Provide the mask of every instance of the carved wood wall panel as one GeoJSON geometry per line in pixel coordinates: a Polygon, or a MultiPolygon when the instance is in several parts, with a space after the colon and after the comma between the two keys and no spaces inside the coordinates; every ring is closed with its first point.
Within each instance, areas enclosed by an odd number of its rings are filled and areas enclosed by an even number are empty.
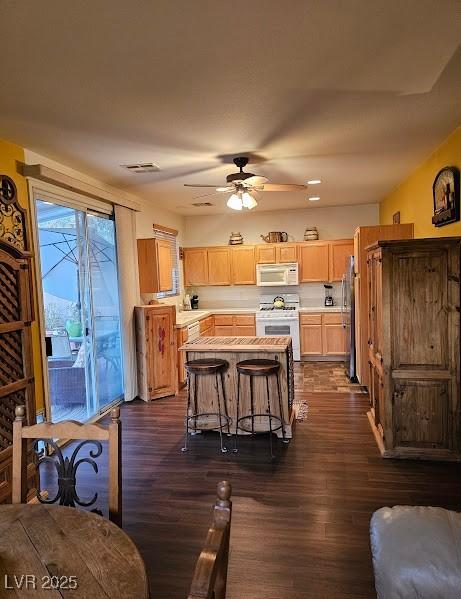
{"type": "MultiPolygon", "coordinates": [[[[9,177],[0,174],[0,503],[9,502],[11,498],[11,470],[14,411],[17,405],[26,405],[27,413],[26,418],[28,423],[35,423],[35,409],[33,387],[33,366],[30,333],[30,326],[32,318],[32,291],[30,277],[30,255],[27,251],[26,220],[26,213],[18,204],[15,184],[9,177]]],[[[35,474],[31,474],[29,486],[35,486],[35,474]]],[[[33,462],[33,451],[29,450],[29,463],[33,462]]]]}

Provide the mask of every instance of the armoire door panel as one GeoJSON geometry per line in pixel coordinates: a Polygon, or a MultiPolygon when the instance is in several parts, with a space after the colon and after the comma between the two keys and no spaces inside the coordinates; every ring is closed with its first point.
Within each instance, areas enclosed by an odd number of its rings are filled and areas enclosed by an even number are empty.
{"type": "Polygon", "coordinates": [[[410,254],[393,258],[398,261],[398,265],[394,264],[398,292],[392,297],[396,308],[393,329],[393,338],[395,359],[394,368],[412,367],[420,368],[447,369],[448,357],[446,340],[448,335],[448,315],[446,310],[447,300],[446,280],[447,260],[445,253],[438,252],[415,255],[410,254]]]}
{"type": "Polygon", "coordinates": [[[400,381],[394,385],[393,396],[394,441],[396,446],[402,446],[441,449],[451,449],[451,437],[448,424],[450,407],[449,402],[448,381],[400,381]]]}

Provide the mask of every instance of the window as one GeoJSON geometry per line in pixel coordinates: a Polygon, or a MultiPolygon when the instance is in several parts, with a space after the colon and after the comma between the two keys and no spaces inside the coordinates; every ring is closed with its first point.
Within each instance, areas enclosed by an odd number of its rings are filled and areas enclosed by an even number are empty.
{"type": "Polygon", "coordinates": [[[159,292],[155,295],[158,299],[175,296],[179,295],[180,290],[179,271],[179,249],[177,237],[177,231],[154,224],[153,228],[154,230],[154,238],[160,240],[167,241],[171,248],[172,287],[171,290],[159,292]]]}

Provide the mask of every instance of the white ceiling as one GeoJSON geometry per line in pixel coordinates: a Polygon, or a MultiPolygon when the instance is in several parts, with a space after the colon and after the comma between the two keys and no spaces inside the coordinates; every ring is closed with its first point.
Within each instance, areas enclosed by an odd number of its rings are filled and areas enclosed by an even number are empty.
{"type": "Polygon", "coordinates": [[[257,209],[266,210],[378,202],[461,122],[461,2],[457,0],[293,0],[286,2],[272,0],[175,0],[81,0],[72,3],[59,0],[0,0],[2,32],[0,114],[0,136],[18,143],[183,214],[226,212],[224,196],[205,198],[217,205],[211,208],[192,208],[191,202],[202,191],[183,188],[184,183],[223,184],[226,175],[235,170],[228,157],[250,151],[258,157],[248,170],[280,183],[302,183],[311,178],[323,179],[313,195],[321,195],[321,202],[307,203],[305,193],[263,193],[257,209]],[[160,165],[162,172],[142,175],[122,171],[120,164],[150,160],[160,165]]]}

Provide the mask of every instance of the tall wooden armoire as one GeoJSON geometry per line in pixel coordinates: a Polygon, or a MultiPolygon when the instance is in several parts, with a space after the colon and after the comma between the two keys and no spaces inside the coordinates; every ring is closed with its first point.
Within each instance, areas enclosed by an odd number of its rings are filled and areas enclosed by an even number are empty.
{"type": "Polygon", "coordinates": [[[368,249],[369,378],[370,406],[369,419],[383,457],[450,460],[461,460],[460,343],[460,260],[461,238],[438,238],[391,241],[381,241],[368,249]]]}
{"type": "MultiPolygon", "coordinates": [[[[5,175],[0,175],[0,503],[11,502],[12,464],[12,434],[15,406],[26,405],[26,420],[29,425],[35,422],[35,412],[33,368],[30,327],[33,317],[33,309],[30,265],[31,255],[28,249],[28,238],[26,233],[27,221],[26,213],[18,203],[16,188],[13,180],[5,175]]],[[[36,475],[32,447],[30,447],[28,472],[29,488],[35,487],[36,475]]]]}
{"type": "Polygon", "coordinates": [[[176,320],[176,307],[163,304],[156,305],[140,306],[135,307],[136,341],[137,368],[138,378],[138,393],[140,398],[147,401],[177,394],[178,389],[176,332],[175,328],[176,320]]]}

